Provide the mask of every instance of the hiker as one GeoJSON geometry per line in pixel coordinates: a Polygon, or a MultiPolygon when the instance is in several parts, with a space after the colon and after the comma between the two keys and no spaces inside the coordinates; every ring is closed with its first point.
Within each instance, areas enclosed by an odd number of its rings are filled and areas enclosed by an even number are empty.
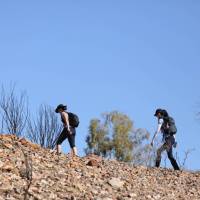
{"type": "Polygon", "coordinates": [[[162,109],[157,109],[154,115],[154,116],[158,118],[158,125],[157,130],[154,135],[152,139],[151,145],[153,146],[154,140],[157,134],[160,132],[163,134],[163,141],[164,143],[157,151],[156,163],[155,166],[158,167],[160,166],[162,152],[166,150],[167,152],[168,157],[175,171],[176,170],[180,170],[180,169],[174,157],[173,156],[173,147],[177,146],[176,145],[175,137],[174,134],[176,134],[177,130],[174,119],[168,115],[167,111],[162,109]]]}
{"type": "Polygon", "coordinates": [[[60,154],[61,152],[61,145],[63,141],[67,138],[70,146],[71,148],[71,155],[73,156],[77,156],[77,149],[75,145],[75,140],[76,130],[76,126],[77,128],[79,124],[79,120],[78,118],[75,114],[67,112],[67,106],[61,104],[59,105],[58,105],[55,111],[56,113],[60,113],[62,124],[63,122],[63,127],[64,127],[60,135],[57,140],[56,145],[57,153],[60,154]]]}

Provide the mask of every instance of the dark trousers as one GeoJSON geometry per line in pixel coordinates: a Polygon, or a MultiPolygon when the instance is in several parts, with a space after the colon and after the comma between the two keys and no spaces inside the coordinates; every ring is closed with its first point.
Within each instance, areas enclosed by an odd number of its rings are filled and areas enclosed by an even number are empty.
{"type": "Polygon", "coordinates": [[[161,156],[162,152],[166,150],[167,152],[168,157],[172,165],[175,170],[180,170],[180,169],[174,157],[173,156],[173,145],[175,142],[175,140],[173,136],[167,136],[169,137],[165,138],[165,142],[157,151],[156,166],[157,167],[161,166],[160,165],[161,160],[161,156]]]}
{"type": "Polygon", "coordinates": [[[71,148],[74,148],[75,146],[75,138],[76,132],[75,128],[71,127],[70,128],[71,133],[68,132],[67,128],[64,128],[61,133],[57,140],[57,144],[56,142],[57,145],[61,145],[64,140],[67,139],[68,139],[69,144],[71,148]]]}

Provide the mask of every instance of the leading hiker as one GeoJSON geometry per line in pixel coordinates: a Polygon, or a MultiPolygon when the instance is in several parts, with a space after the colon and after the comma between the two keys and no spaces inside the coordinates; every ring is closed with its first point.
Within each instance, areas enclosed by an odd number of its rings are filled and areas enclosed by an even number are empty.
{"type": "Polygon", "coordinates": [[[166,150],[167,152],[168,157],[172,165],[175,170],[180,170],[180,169],[174,157],[173,156],[173,146],[177,145],[176,144],[174,134],[176,134],[177,130],[174,119],[168,115],[167,111],[162,109],[157,109],[154,115],[154,116],[158,118],[158,125],[157,130],[154,135],[152,140],[151,144],[153,147],[154,140],[157,134],[160,132],[163,134],[163,141],[164,143],[157,151],[156,163],[155,166],[158,167],[160,166],[162,152],[166,150]]]}
{"type": "Polygon", "coordinates": [[[71,148],[71,154],[72,156],[76,156],[77,154],[77,149],[75,145],[75,140],[76,130],[76,126],[77,128],[79,124],[79,120],[78,118],[75,114],[67,112],[67,106],[66,106],[62,104],[58,105],[55,111],[56,113],[60,113],[62,124],[63,122],[63,129],[60,135],[57,140],[56,145],[57,152],[58,154],[61,153],[61,145],[63,141],[67,138],[68,138],[68,141],[71,148]]]}

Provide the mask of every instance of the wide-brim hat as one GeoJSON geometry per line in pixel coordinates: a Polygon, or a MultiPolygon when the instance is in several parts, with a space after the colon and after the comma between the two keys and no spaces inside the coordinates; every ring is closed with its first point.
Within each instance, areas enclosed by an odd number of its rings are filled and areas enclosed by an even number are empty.
{"type": "Polygon", "coordinates": [[[59,104],[55,110],[55,111],[57,114],[59,109],[67,110],[67,106],[62,104],[59,104]]]}

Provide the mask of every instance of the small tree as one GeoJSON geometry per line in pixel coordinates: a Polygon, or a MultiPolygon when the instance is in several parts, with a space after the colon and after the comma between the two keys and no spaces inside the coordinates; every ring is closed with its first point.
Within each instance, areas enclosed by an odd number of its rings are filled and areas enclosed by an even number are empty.
{"type": "Polygon", "coordinates": [[[103,120],[95,119],[91,120],[89,128],[89,132],[86,140],[87,144],[86,153],[94,153],[101,156],[111,158],[115,158],[120,161],[130,162],[134,163],[139,163],[139,159],[140,161],[144,152],[145,147],[142,148],[142,144],[144,140],[148,138],[147,132],[142,131],[139,129],[133,129],[133,123],[128,116],[119,112],[115,111],[110,113],[106,113],[102,115],[103,120]],[[140,148],[140,153],[139,151],[140,148]]]}
{"type": "Polygon", "coordinates": [[[101,121],[97,119],[92,119],[94,120],[91,120],[89,128],[89,133],[86,139],[87,144],[88,146],[85,150],[86,154],[88,154],[92,153],[100,156],[101,155],[105,157],[107,156],[109,150],[110,144],[110,140],[108,136],[108,133],[106,129],[101,123],[101,121]]]}
{"type": "Polygon", "coordinates": [[[6,92],[4,87],[2,85],[1,92],[0,105],[2,116],[2,131],[9,132],[7,133],[18,135],[16,136],[21,136],[23,131],[25,127],[29,116],[28,99],[26,92],[21,92],[18,96],[16,93],[15,86],[11,86],[10,88],[11,89],[6,92]]]}
{"type": "Polygon", "coordinates": [[[120,161],[130,162],[133,160],[132,151],[133,147],[133,143],[131,139],[131,136],[133,132],[133,123],[127,115],[115,111],[110,113],[105,114],[105,124],[109,130],[109,131],[112,135],[111,134],[112,140],[112,147],[113,157],[120,161]]]}
{"type": "Polygon", "coordinates": [[[61,131],[61,126],[59,122],[58,121],[57,117],[53,108],[47,105],[41,105],[39,108],[38,114],[36,120],[30,119],[28,121],[27,135],[29,139],[33,142],[38,144],[45,148],[49,148],[53,149],[55,147],[56,141],[61,131]]]}

